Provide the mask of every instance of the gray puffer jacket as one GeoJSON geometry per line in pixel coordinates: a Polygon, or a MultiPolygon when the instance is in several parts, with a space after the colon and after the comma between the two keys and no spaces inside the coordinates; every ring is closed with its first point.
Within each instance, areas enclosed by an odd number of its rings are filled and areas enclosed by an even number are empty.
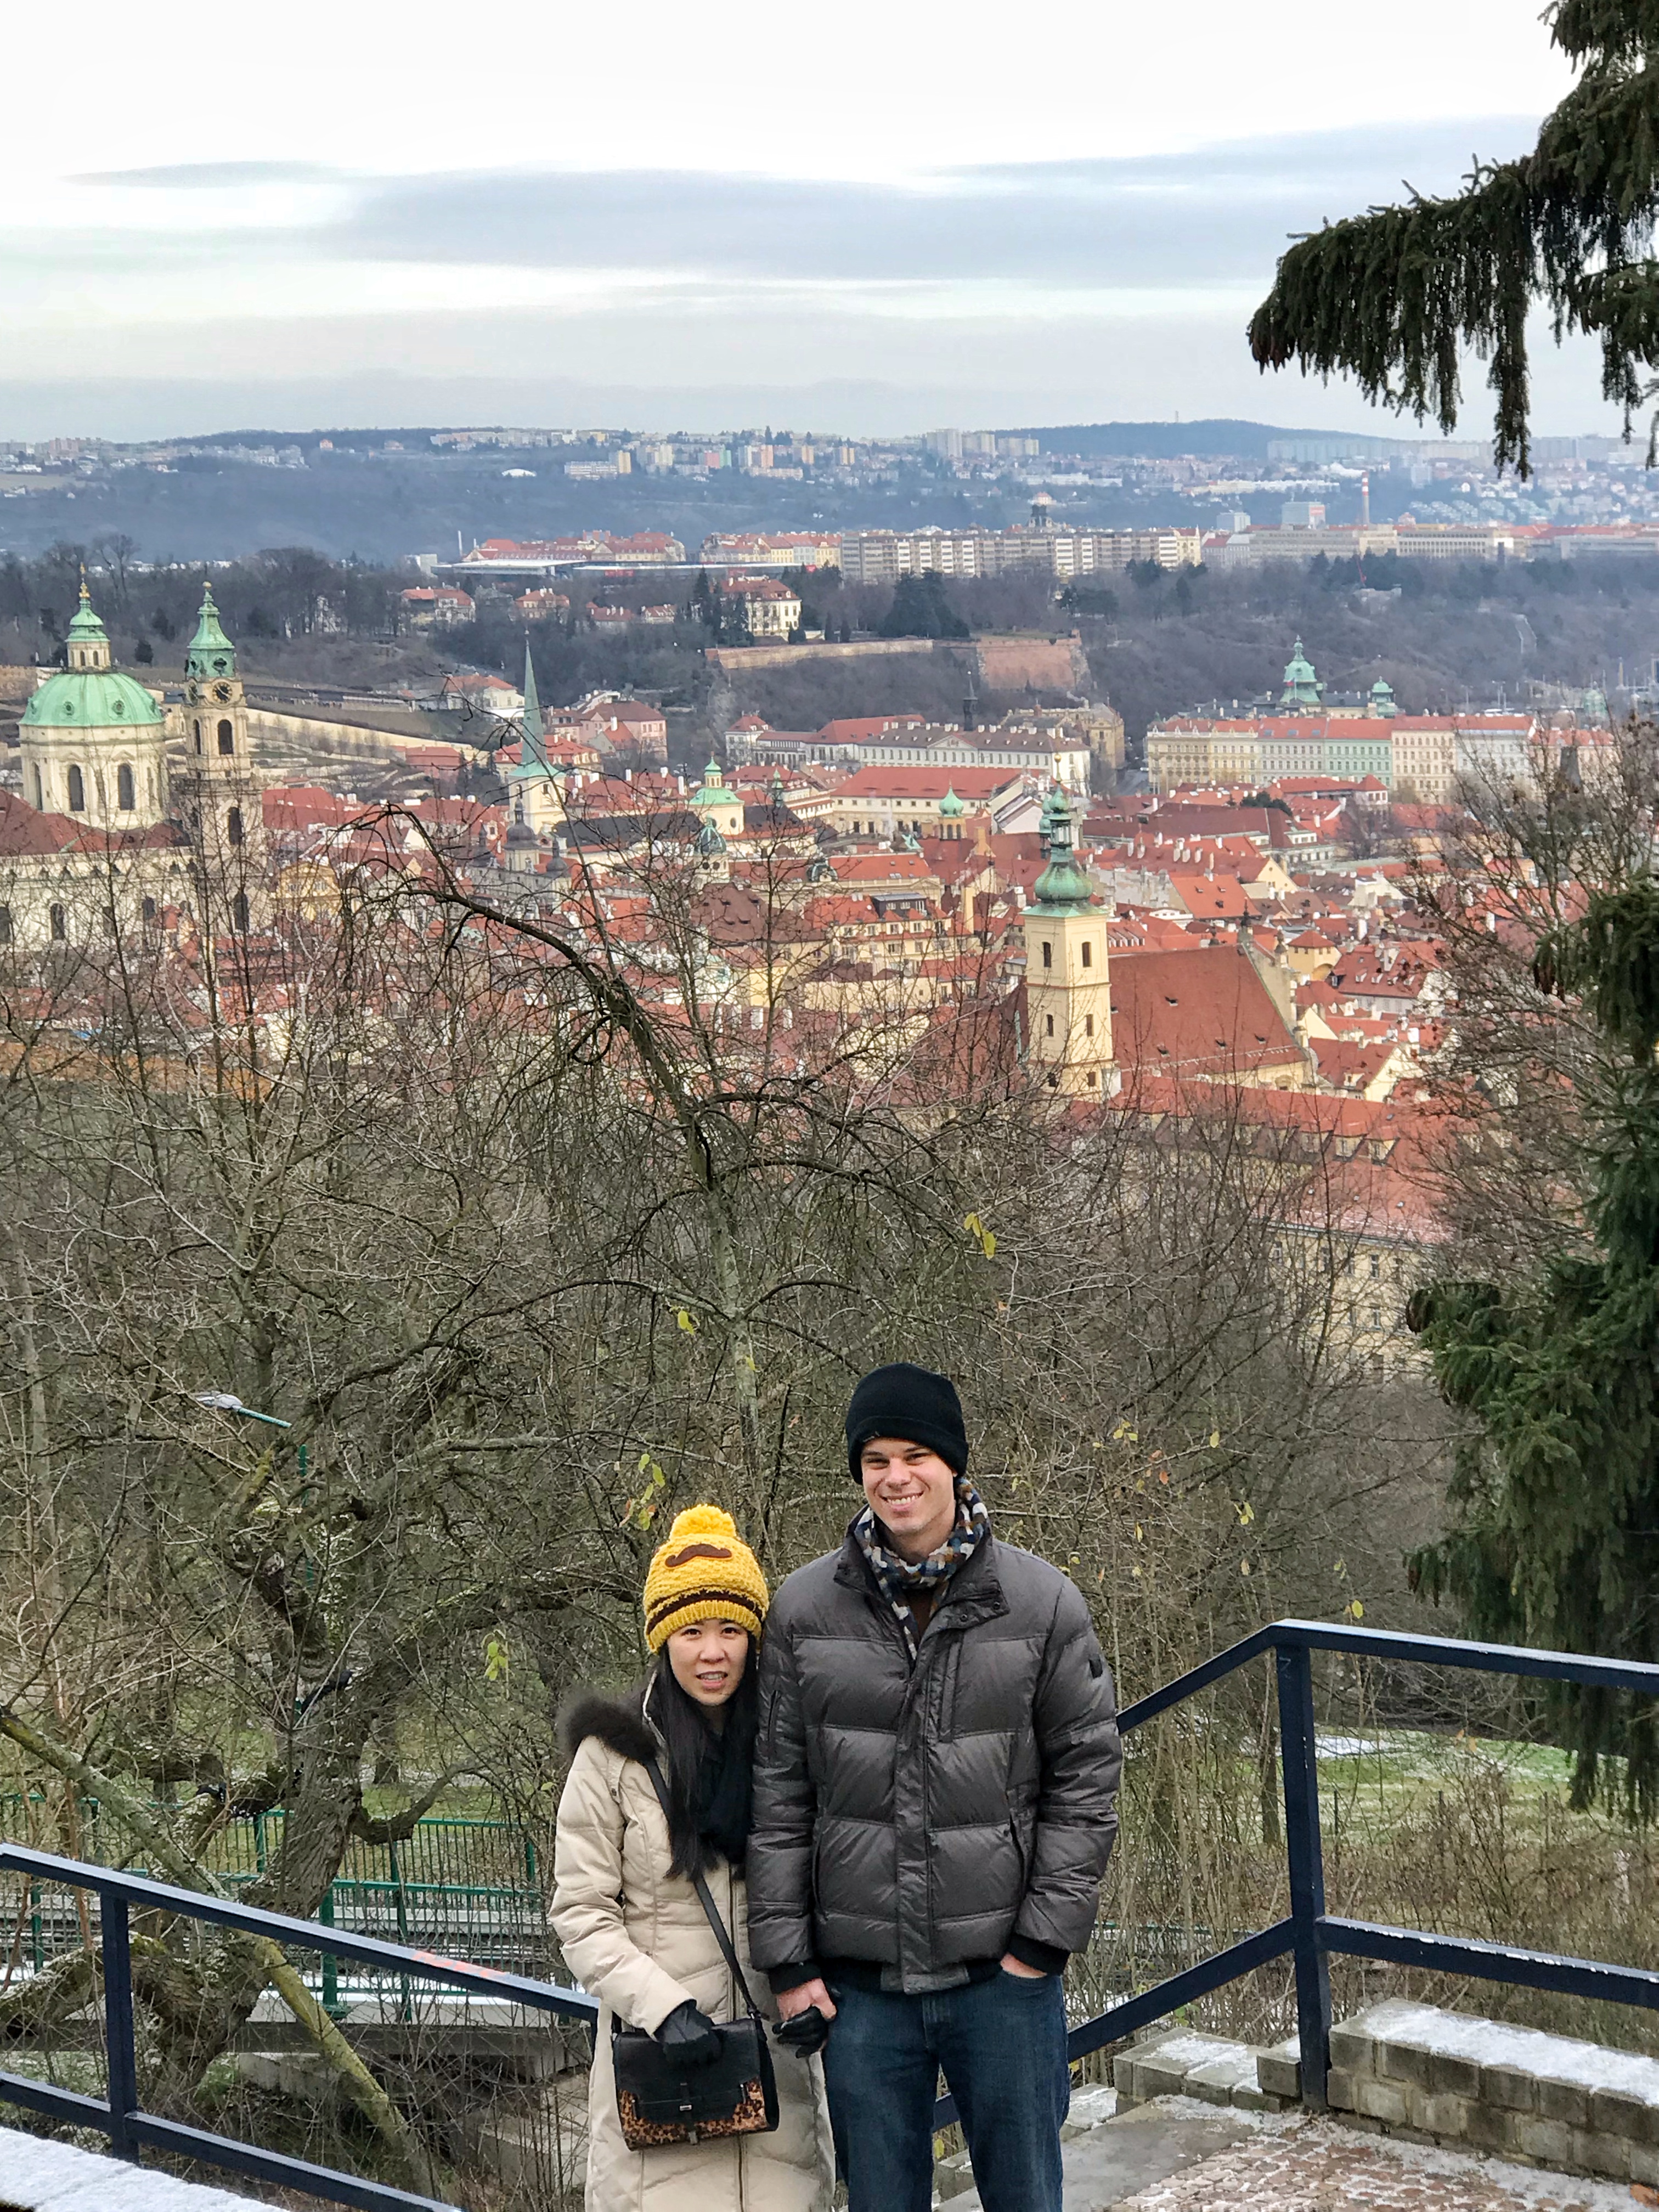
{"type": "Polygon", "coordinates": [[[1066,1576],[1033,1555],[988,1537],[946,1585],[911,1663],[899,1624],[850,1535],[842,1548],[788,1576],[774,1598],[763,1642],[748,1903],[752,1958],[768,1970],[844,1959],[894,1967],[909,1988],[963,1965],[1000,1959],[1017,1937],[1042,1953],[1072,1954],[1089,1939],[1115,1829],[1121,1753],[1112,1684],[1083,1598],[1066,1576]]]}

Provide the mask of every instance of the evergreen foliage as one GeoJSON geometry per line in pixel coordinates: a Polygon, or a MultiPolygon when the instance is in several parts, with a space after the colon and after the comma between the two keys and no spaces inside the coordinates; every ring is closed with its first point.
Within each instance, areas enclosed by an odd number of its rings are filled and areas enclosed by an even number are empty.
{"type": "Polygon", "coordinates": [[[1624,409],[1627,433],[1632,415],[1659,387],[1659,266],[1650,252],[1659,201],[1659,0],[1562,0],[1553,11],[1553,40],[1581,70],[1580,82],[1546,120],[1533,153],[1507,163],[1477,163],[1462,194],[1383,207],[1327,226],[1295,245],[1280,260],[1274,288],[1250,323],[1250,349],[1261,366],[1352,374],[1367,397],[1451,430],[1458,419],[1460,349],[1468,345],[1490,363],[1489,382],[1497,398],[1494,462],[1528,473],[1527,311],[1537,301],[1551,309],[1558,337],[1578,330],[1600,339],[1604,394],[1624,409]]]}
{"type": "Polygon", "coordinates": [[[967,638],[969,626],[955,612],[945,592],[943,580],[933,572],[899,577],[890,609],[877,626],[877,635],[881,637],[967,638]]]}
{"type": "MultiPolygon", "coordinates": [[[[1607,1048],[1583,1079],[1593,1255],[1560,1255],[1516,1282],[1446,1282],[1416,1294],[1408,1318],[1423,1334],[1447,1399],[1478,1419],[1482,1434],[1464,1444],[1450,1492],[1455,1520],[1450,1534],[1413,1557],[1413,1577],[1433,1595],[1454,1601],[1477,1636],[1659,1662],[1659,881],[1639,875],[1623,886],[1591,894],[1581,919],[1561,927],[1540,946],[1534,974],[1544,993],[1579,995],[1607,1048]]],[[[1644,1819],[1659,1808],[1659,1705],[1601,1690],[1567,1688],[1551,1693],[1556,1719],[1575,1757],[1574,1797],[1581,1805],[1601,1790],[1644,1819]],[[1602,1760],[1624,1753],[1623,1767],[1605,1772],[1602,1760]]]]}

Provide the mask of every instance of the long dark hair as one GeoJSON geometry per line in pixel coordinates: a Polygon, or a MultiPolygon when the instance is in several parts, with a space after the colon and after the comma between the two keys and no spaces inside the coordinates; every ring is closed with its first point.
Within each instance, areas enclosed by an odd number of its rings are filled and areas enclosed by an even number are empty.
{"type": "Polygon", "coordinates": [[[717,1739],[702,1707],[683,1689],[674,1675],[665,1644],[659,1651],[644,1702],[646,1712],[664,1739],[672,1850],[671,1875],[690,1878],[705,1871],[718,1855],[704,1840],[699,1829],[702,1769],[711,1742],[717,1741],[724,1762],[738,1762],[745,1771],[751,1769],[758,1722],[757,1649],[752,1635],[748,1638],[748,1657],[738,1686],[724,1706],[725,1723],[717,1739]]]}

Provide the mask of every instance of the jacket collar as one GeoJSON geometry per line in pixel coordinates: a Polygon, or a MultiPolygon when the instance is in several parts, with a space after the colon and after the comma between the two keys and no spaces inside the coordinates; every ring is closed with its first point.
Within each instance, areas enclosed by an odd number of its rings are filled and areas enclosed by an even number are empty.
{"type": "MultiPolygon", "coordinates": [[[[944,1630],[964,1629],[1004,1614],[1009,1610],[997,1571],[997,1546],[994,1529],[976,1545],[974,1553],[947,1581],[933,1618],[944,1630]]],[[[861,1589],[874,1599],[880,1595],[850,1522],[838,1559],[834,1578],[838,1585],[861,1589]]]]}

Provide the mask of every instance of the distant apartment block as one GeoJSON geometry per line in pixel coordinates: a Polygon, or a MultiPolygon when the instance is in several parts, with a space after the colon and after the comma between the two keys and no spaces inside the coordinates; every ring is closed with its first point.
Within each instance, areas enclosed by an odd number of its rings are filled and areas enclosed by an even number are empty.
{"type": "Polygon", "coordinates": [[[1133,564],[1149,562],[1170,570],[1202,561],[1202,531],[1174,527],[1131,531],[1091,531],[1038,525],[1001,531],[925,529],[909,532],[866,531],[842,533],[840,563],[849,583],[890,583],[908,574],[977,578],[1030,570],[1060,578],[1121,573],[1133,564]]]}

